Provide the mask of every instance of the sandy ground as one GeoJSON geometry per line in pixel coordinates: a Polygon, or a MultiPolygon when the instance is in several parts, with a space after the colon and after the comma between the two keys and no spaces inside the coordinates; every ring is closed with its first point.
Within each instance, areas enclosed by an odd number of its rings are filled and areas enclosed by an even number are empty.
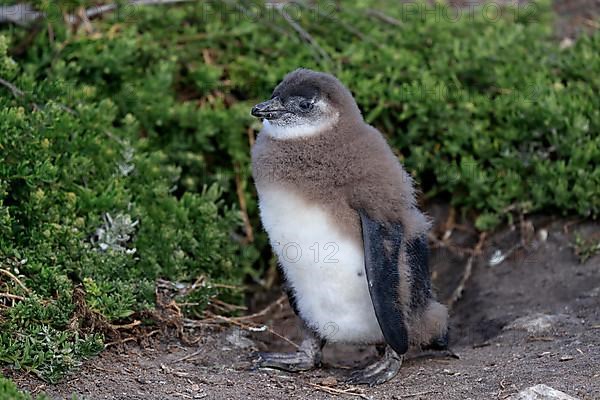
{"type": "MultiPolygon", "coordinates": [[[[134,343],[112,348],[90,361],[58,385],[47,385],[35,378],[25,375],[12,376],[20,387],[37,393],[43,391],[56,399],[69,398],[74,393],[85,399],[245,399],[250,398],[273,399],[336,398],[407,399],[504,399],[534,384],[545,384],[582,399],[600,399],[600,254],[581,265],[571,246],[574,231],[591,238],[600,235],[600,226],[596,223],[571,224],[567,221],[538,218],[533,224],[535,232],[526,247],[519,247],[500,264],[489,267],[489,261],[497,250],[505,254],[522,238],[521,229],[507,229],[485,240],[481,255],[475,258],[472,273],[461,298],[453,305],[451,327],[451,347],[461,358],[455,359],[442,354],[410,352],[398,376],[388,383],[372,388],[345,385],[343,381],[353,367],[363,365],[375,356],[374,349],[327,345],[322,368],[306,373],[293,374],[271,370],[253,369],[254,351],[292,349],[290,345],[268,332],[248,332],[238,327],[198,332],[196,346],[185,346],[165,334],[144,347],[134,343]],[[541,318],[542,324],[526,323],[511,328],[520,317],[541,318]],[[540,231],[548,233],[546,241],[539,240],[540,231]]],[[[469,256],[460,249],[473,246],[477,240],[471,232],[456,230],[451,239],[456,248],[439,247],[433,250],[432,259],[434,282],[439,289],[440,298],[448,302],[457,286],[469,256]]],[[[291,340],[298,340],[297,322],[285,301],[276,307],[260,321],[291,340]]]]}

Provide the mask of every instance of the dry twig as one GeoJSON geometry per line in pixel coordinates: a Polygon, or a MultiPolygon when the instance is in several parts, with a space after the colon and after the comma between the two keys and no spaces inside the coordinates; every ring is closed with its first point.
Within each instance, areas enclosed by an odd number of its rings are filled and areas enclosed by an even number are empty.
{"type": "Polygon", "coordinates": [[[411,397],[420,396],[428,394],[436,393],[440,393],[439,391],[431,390],[427,391],[426,391],[414,393],[402,395],[401,394],[400,398],[407,398],[411,397]]]}
{"type": "Polygon", "coordinates": [[[563,226],[563,231],[566,235],[570,233],[570,231],[569,231],[571,226],[576,225],[586,220],[582,218],[577,218],[566,222],[563,226]]]}
{"type": "Polygon", "coordinates": [[[260,311],[250,315],[239,317],[228,317],[222,316],[206,311],[207,318],[198,321],[192,320],[185,320],[185,325],[189,327],[208,326],[212,325],[229,324],[234,325],[246,330],[253,331],[267,331],[277,337],[285,341],[296,348],[299,348],[299,345],[265,325],[258,325],[251,321],[255,319],[266,315],[276,307],[281,307],[287,296],[283,295],[281,297],[260,311]]]}
{"type": "Polygon", "coordinates": [[[142,338],[146,338],[146,339],[154,335],[159,332],[161,331],[157,330],[153,330],[147,334],[140,336],[134,336],[111,342],[106,343],[104,346],[105,349],[111,346],[115,345],[122,344],[142,338]]]}
{"type": "Polygon", "coordinates": [[[398,27],[403,25],[401,21],[387,15],[381,11],[374,9],[368,9],[366,14],[374,17],[390,25],[398,27]]]}
{"type": "Polygon", "coordinates": [[[19,300],[21,301],[25,300],[25,298],[21,296],[15,295],[8,293],[0,292],[0,297],[3,297],[15,300],[19,300]]]}
{"type": "Polygon", "coordinates": [[[434,248],[444,248],[460,256],[464,256],[466,254],[473,255],[473,249],[460,247],[439,239],[432,233],[428,233],[428,238],[433,244],[434,248]]]}
{"type": "Polygon", "coordinates": [[[467,282],[471,276],[474,257],[480,254],[487,235],[486,232],[482,232],[479,237],[479,240],[467,262],[464,269],[463,275],[459,284],[453,293],[447,305],[450,310],[456,301],[458,301],[462,296],[463,291],[467,282]]]}
{"type": "Polygon", "coordinates": [[[178,359],[172,361],[171,364],[177,363],[188,360],[198,355],[202,354],[205,350],[201,349],[178,359]]]}
{"type": "Polygon", "coordinates": [[[336,395],[348,395],[365,399],[371,399],[363,393],[356,392],[359,388],[342,389],[338,389],[313,383],[307,383],[311,386],[326,393],[336,395]]]}
{"type": "Polygon", "coordinates": [[[90,21],[90,18],[88,17],[86,9],[83,7],[79,7],[77,10],[77,15],[81,22],[83,27],[87,34],[89,34],[93,33],[94,29],[90,21]]]}
{"type": "MultiPolygon", "coordinates": [[[[210,305],[215,308],[215,309],[226,313],[234,311],[243,311],[247,309],[245,306],[240,306],[228,303],[220,300],[216,298],[214,298],[210,300],[210,305]]],[[[178,305],[181,306],[181,304],[178,305]]]]}
{"type": "Polygon", "coordinates": [[[216,288],[222,288],[226,289],[237,290],[239,291],[243,290],[243,287],[234,285],[223,284],[213,283],[209,285],[211,286],[209,287],[216,288]]]}
{"type": "Polygon", "coordinates": [[[9,271],[5,269],[0,268],[0,274],[3,274],[7,276],[17,283],[26,293],[30,294],[31,292],[22,282],[17,276],[13,274],[9,271]]]}
{"type": "Polygon", "coordinates": [[[322,60],[331,61],[331,59],[325,51],[308,32],[301,27],[285,10],[281,5],[276,5],[275,8],[284,19],[299,35],[303,39],[311,45],[319,54],[322,60]]]}
{"type": "Polygon", "coordinates": [[[307,4],[304,2],[294,0],[289,3],[298,5],[303,8],[318,14],[321,18],[328,19],[336,23],[349,32],[353,34],[362,40],[372,43],[379,46],[379,43],[375,41],[351,25],[322,11],[317,7],[307,4]]]}
{"type": "Polygon", "coordinates": [[[4,86],[10,90],[14,97],[19,98],[24,96],[24,92],[22,91],[13,84],[1,78],[0,79],[0,85],[4,86]]]}
{"type": "Polygon", "coordinates": [[[263,329],[283,340],[297,349],[301,348],[300,346],[286,337],[280,334],[268,326],[266,325],[256,326],[252,326],[248,324],[243,323],[236,319],[210,313],[209,314],[213,319],[217,319],[222,321],[228,323],[235,325],[243,329],[251,331],[255,331],[263,329]]]}
{"type": "MultiPolygon", "coordinates": [[[[13,84],[1,78],[0,79],[0,85],[4,86],[10,90],[15,98],[19,98],[24,97],[25,93],[13,84]]],[[[77,114],[74,110],[62,104],[57,103],[58,106],[71,114],[77,114]]],[[[31,103],[32,108],[37,111],[41,109],[39,105],[35,103],[31,103]]],[[[2,12],[0,7],[0,13],[2,12]]]]}
{"type": "MultiPolygon", "coordinates": [[[[266,315],[276,307],[282,307],[286,299],[286,295],[282,295],[274,302],[270,304],[266,307],[260,311],[253,314],[243,316],[239,317],[228,317],[228,319],[234,321],[242,323],[249,322],[252,320],[266,315]]],[[[220,322],[216,320],[212,316],[210,317],[196,322],[205,324],[218,323],[220,322]]]]}
{"type": "Polygon", "coordinates": [[[273,309],[277,307],[282,307],[287,297],[286,295],[281,295],[277,300],[266,307],[262,310],[256,313],[247,316],[241,317],[237,317],[241,320],[248,320],[256,318],[261,317],[267,314],[273,309]]]}
{"type": "Polygon", "coordinates": [[[255,141],[254,132],[252,128],[250,127],[248,127],[246,133],[247,131],[248,140],[250,148],[252,148],[254,145],[255,141]]]}
{"type": "Polygon", "coordinates": [[[130,329],[135,327],[141,325],[141,321],[137,320],[134,320],[132,323],[120,325],[116,325],[110,324],[110,327],[115,330],[130,329]]]}
{"type": "Polygon", "coordinates": [[[254,235],[252,226],[250,222],[249,216],[247,210],[247,206],[244,191],[242,185],[242,181],[240,171],[240,167],[238,163],[235,163],[234,166],[235,178],[236,192],[240,206],[240,210],[244,226],[246,236],[244,244],[252,243],[254,240],[254,235]]]}
{"type": "Polygon", "coordinates": [[[111,346],[119,344],[123,344],[132,341],[137,340],[137,337],[129,337],[116,341],[106,343],[104,346],[105,349],[111,346]]]}

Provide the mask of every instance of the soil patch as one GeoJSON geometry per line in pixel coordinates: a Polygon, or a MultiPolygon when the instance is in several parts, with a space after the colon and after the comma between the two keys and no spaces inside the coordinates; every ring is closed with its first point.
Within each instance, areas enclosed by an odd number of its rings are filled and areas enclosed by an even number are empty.
{"type": "MultiPolygon", "coordinates": [[[[179,399],[183,398],[232,399],[262,398],[319,399],[357,397],[380,399],[503,399],[534,384],[545,384],[582,399],[600,399],[600,255],[580,264],[571,245],[574,230],[587,237],[600,234],[600,226],[595,223],[573,224],[567,234],[564,228],[568,221],[539,218],[533,224],[538,234],[544,228],[548,234],[545,241],[532,239],[526,247],[515,250],[501,263],[490,267],[490,259],[498,260],[498,253],[507,254],[521,238],[521,230],[508,228],[486,240],[482,253],[474,262],[472,274],[452,311],[452,348],[461,358],[455,359],[439,354],[413,352],[408,355],[398,376],[390,382],[373,388],[347,386],[342,383],[350,368],[363,364],[376,354],[371,347],[326,346],[323,368],[311,372],[298,374],[252,369],[253,352],[257,350],[293,349],[288,343],[267,332],[247,332],[234,327],[220,332],[210,331],[199,333],[197,345],[190,347],[164,336],[144,347],[133,343],[108,350],[57,385],[47,385],[32,376],[12,376],[18,386],[33,392],[43,391],[57,399],[67,399],[74,393],[85,399],[179,399]]],[[[476,238],[467,230],[456,229],[452,237],[453,250],[443,247],[433,248],[432,271],[441,299],[449,299],[464,270],[469,253],[460,254],[462,246],[472,245],[476,238]]],[[[286,301],[262,321],[280,334],[292,340],[298,340],[297,322],[286,301]]]]}

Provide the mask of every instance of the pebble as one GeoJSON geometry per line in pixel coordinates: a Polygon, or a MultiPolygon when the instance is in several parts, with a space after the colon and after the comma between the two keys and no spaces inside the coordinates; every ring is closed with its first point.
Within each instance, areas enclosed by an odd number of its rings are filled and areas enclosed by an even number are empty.
{"type": "Polygon", "coordinates": [[[573,322],[570,316],[563,314],[552,315],[540,313],[536,313],[530,315],[518,318],[508,325],[504,327],[504,330],[521,330],[526,331],[530,334],[535,335],[541,335],[549,332],[560,322],[573,322]]]}
{"type": "Polygon", "coordinates": [[[233,328],[227,335],[225,339],[230,344],[238,348],[243,349],[255,349],[256,347],[255,343],[245,335],[247,334],[238,328],[233,328]]]}
{"type": "Polygon", "coordinates": [[[565,393],[543,384],[539,384],[528,388],[522,391],[517,394],[510,397],[509,400],[580,400],[565,393]]]}

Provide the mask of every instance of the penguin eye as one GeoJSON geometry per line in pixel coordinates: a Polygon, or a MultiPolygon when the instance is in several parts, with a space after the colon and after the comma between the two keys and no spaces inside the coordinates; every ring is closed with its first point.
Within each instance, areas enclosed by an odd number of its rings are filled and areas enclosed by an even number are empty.
{"type": "Polygon", "coordinates": [[[309,100],[301,100],[298,105],[300,109],[304,112],[311,110],[313,107],[313,103],[309,100]]]}

